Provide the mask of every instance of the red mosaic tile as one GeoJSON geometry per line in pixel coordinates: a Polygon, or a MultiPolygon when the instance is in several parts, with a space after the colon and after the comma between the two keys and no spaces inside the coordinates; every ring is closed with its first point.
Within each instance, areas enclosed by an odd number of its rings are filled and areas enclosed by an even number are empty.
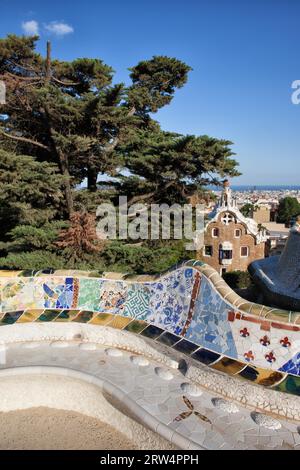
{"type": "Polygon", "coordinates": [[[234,311],[228,311],[228,321],[232,322],[236,319],[235,318],[236,315],[234,311]]]}

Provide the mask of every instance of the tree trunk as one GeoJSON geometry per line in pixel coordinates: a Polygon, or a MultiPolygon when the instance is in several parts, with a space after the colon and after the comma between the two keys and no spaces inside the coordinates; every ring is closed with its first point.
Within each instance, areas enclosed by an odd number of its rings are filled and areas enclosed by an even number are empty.
{"type": "Polygon", "coordinates": [[[96,170],[92,168],[88,168],[88,174],[87,176],[88,180],[87,184],[88,190],[92,192],[96,192],[97,190],[97,180],[98,174],[96,170]]]}
{"type": "Polygon", "coordinates": [[[64,182],[64,190],[66,202],[67,212],[69,219],[70,217],[74,211],[74,207],[72,190],[71,183],[71,178],[68,167],[68,162],[67,157],[60,152],[58,151],[59,160],[61,169],[61,172],[64,177],[65,181],[64,182]]]}

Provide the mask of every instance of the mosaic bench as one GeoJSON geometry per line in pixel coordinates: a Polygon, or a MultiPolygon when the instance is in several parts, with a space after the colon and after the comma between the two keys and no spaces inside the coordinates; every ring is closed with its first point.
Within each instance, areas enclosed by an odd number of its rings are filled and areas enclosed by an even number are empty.
{"type": "Polygon", "coordinates": [[[198,363],[204,364],[214,370],[280,391],[300,395],[300,313],[289,312],[248,302],[233,292],[214,269],[198,261],[189,261],[157,277],[140,276],[133,279],[110,279],[111,275],[96,277],[94,273],[85,273],[76,271],[32,272],[0,272],[0,290],[1,294],[0,325],[34,322],[77,322],[123,330],[153,341],[154,345],[163,345],[198,363]]]}

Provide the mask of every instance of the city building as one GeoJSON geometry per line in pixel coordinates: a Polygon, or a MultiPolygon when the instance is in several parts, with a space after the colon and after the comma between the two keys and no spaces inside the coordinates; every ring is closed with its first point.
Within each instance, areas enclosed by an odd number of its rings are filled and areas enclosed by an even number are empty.
{"type": "Polygon", "coordinates": [[[269,206],[265,205],[258,205],[260,206],[256,206],[254,211],[253,212],[253,218],[258,224],[262,224],[267,223],[271,221],[271,210],[269,206]]]}
{"type": "Polygon", "coordinates": [[[228,271],[239,270],[246,271],[251,262],[265,257],[265,246],[267,239],[267,230],[259,226],[254,220],[243,216],[238,207],[235,199],[232,195],[229,182],[225,180],[222,193],[216,205],[213,210],[209,215],[205,225],[204,234],[204,246],[197,252],[197,258],[210,265],[222,275],[228,271]]]}

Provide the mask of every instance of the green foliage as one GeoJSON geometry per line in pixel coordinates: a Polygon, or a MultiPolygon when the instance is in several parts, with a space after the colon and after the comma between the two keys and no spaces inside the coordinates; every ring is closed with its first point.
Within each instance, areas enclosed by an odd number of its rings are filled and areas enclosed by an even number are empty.
{"type": "Polygon", "coordinates": [[[165,56],[154,56],[151,60],[139,62],[136,66],[129,69],[131,72],[130,77],[132,80],[133,84],[129,89],[129,104],[144,113],[155,112],[160,108],[171,102],[175,89],[183,86],[187,80],[187,75],[191,68],[182,62],[174,58],[170,58],[165,56]]]}
{"type": "Polygon", "coordinates": [[[118,241],[113,241],[104,249],[101,257],[106,265],[111,267],[115,270],[141,274],[142,273],[147,273],[151,274],[161,272],[167,269],[171,266],[187,258],[186,252],[182,242],[174,242],[169,245],[171,246],[161,246],[155,249],[148,246],[143,246],[142,244],[130,245],[123,244],[118,241]]]}
{"type": "Polygon", "coordinates": [[[300,204],[297,199],[298,198],[288,196],[282,199],[279,204],[277,222],[282,223],[289,223],[293,217],[295,217],[300,214],[300,204]]]}
{"type": "Polygon", "coordinates": [[[156,130],[139,130],[129,144],[120,149],[125,155],[125,165],[130,171],[130,176],[123,177],[118,189],[123,193],[132,197],[136,200],[143,200],[159,202],[185,202],[189,196],[211,183],[216,183],[219,177],[240,175],[236,169],[237,163],[232,157],[231,142],[206,136],[183,136],[178,134],[156,130]]]}
{"type": "Polygon", "coordinates": [[[41,226],[37,227],[30,225],[19,225],[13,228],[8,234],[8,241],[4,242],[0,242],[0,250],[5,250],[8,252],[18,252],[34,250],[53,250],[54,244],[58,237],[61,230],[67,227],[68,225],[66,221],[54,221],[46,223],[41,226]]]}
{"type": "Polygon", "coordinates": [[[7,103],[0,106],[0,219],[2,230],[0,236],[1,267],[21,269],[66,268],[101,270],[112,269],[133,272],[160,272],[187,257],[183,242],[144,242],[135,245],[117,241],[106,244],[103,250],[97,250],[93,222],[89,223],[80,219],[74,222],[77,212],[95,214],[97,206],[103,202],[117,203],[117,195],[124,194],[130,197],[129,206],[135,202],[184,203],[192,196],[207,197],[206,186],[228,176],[238,176],[237,163],[232,157],[231,141],[205,136],[181,135],[163,130],[151,115],[172,102],[176,90],[186,84],[191,67],[174,57],[157,56],[141,61],[129,69],[131,82],[127,87],[122,83],[113,83],[114,71],[100,59],[82,58],[71,61],[47,60],[36,51],[37,37],[20,37],[12,35],[0,40],[0,80],[5,80],[7,91],[7,103]],[[101,185],[97,183],[98,175],[104,175],[106,182],[101,185]],[[87,189],[75,189],[87,180],[87,189]]]}
{"type": "Polygon", "coordinates": [[[41,270],[50,268],[51,269],[65,269],[66,265],[64,259],[56,254],[51,252],[40,250],[35,251],[16,253],[9,253],[6,257],[0,258],[0,269],[20,269],[41,270]]]}
{"type": "Polygon", "coordinates": [[[253,284],[250,274],[247,272],[237,270],[235,271],[228,272],[223,275],[223,277],[227,284],[233,289],[242,289],[251,287],[253,284]]]}
{"type": "Polygon", "coordinates": [[[42,164],[38,163],[33,157],[13,154],[5,151],[0,148],[0,223],[7,233],[19,224],[29,224],[35,226],[40,226],[49,222],[57,215],[62,199],[61,187],[63,182],[62,178],[58,175],[55,166],[45,162],[42,164]]]}
{"type": "Polygon", "coordinates": [[[255,210],[255,206],[254,205],[250,203],[245,203],[240,210],[243,215],[248,218],[252,218],[255,210]]]}

